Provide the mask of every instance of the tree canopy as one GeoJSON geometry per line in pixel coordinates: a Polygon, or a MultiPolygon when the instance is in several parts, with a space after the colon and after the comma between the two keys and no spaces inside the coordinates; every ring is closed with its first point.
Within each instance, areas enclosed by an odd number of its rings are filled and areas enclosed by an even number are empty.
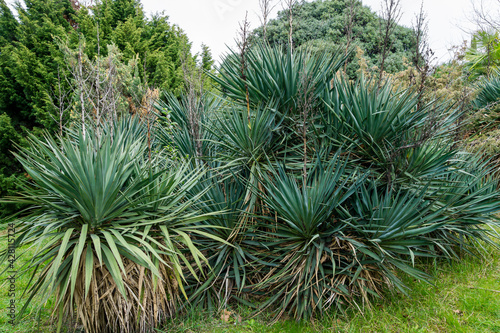
{"type": "MultiPolygon", "coordinates": [[[[317,50],[329,50],[333,51],[338,48],[345,48],[347,44],[348,28],[348,18],[350,7],[350,0],[317,0],[317,1],[297,3],[292,9],[293,21],[293,44],[295,48],[310,47],[317,50]]],[[[354,49],[359,48],[363,51],[368,63],[368,67],[379,66],[383,42],[381,30],[383,23],[382,19],[368,7],[364,6],[360,0],[353,0],[352,5],[352,41],[349,46],[354,49]]],[[[412,29],[398,25],[390,36],[388,56],[384,68],[389,73],[395,73],[406,68],[404,58],[410,61],[415,45],[415,41],[412,29]]],[[[288,45],[289,21],[289,9],[278,12],[278,18],[270,20],[267,26],[266,39],[272,45],[288,45]]],[[[354,52],[350,59],[347,71],[349,75],[353,76],[360,66],[358,61],[351,61],[354,57],[354,52]]],[[[259,39],[263,39],[265,30],[261,27],[254,30],[253,37],[259,39]]]]}
{"type": "Polygon", "coordinates": [[[74,50],[81,48],[86,58],[93,61],[99,57],[107,60],[108,45],[115,45],[120,53],[119,59],[125,64],[133,62],[133,66],[121,68],[133,68],[140,84],[179,94],[184,85],[182,67],[182,62],[195,65],[195,58],[191,53],[191,45],[185,33],[177,26],[170,23],[165,13],[157,13],[147,17],[139,0],[106,0],[96,1],[88,7],[78,5],[77,1],[63,0],[26,0],[14,6],[16,16],[4,0],[0,1],[0,138],[8,136],[10,140],[5,141],[0,154],[0,196],[7,195],[14,185],[3,185],[4,178],[12,179],[14,175],[19,175],[21,169],[19,164],[10,162],[12,158],[9,152],[14,149],[13,144],[22,144],[21,138],[29,132],[40,133],[42,129],[54,134],[58,126],[60,108],[58,104],[63,103],[66,113],[64,117],[66,122],[79,105],[75,96],[74,82],[64,49],[74,50]],[[63,100],[58,100],[63,93],[67,97],[63,100]]]}

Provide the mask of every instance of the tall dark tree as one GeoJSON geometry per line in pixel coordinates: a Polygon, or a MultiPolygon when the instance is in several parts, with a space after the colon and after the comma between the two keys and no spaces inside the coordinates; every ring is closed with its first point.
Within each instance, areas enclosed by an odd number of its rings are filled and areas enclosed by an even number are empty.
{"type": "MultiPolygon", "coordinates": [[[[42,129],[53,134],[61,132],[61,123],[67,124],[80,109],[81,102],[74,76],[65,56],[62,45],[73,50],[81,50],[80,58],[98,63],[86,68],[105,68],[104,64],[99,64],[100,59],[108,59],[108,46],[113,44],[117,47],[121,57],[111,57],[123,62],[124,66],[110,66],[114,68],[136,68],[132,81],[122,83],[131,87],[123,92],[129,100],[137,100],[137,96],[131,96],[139,84],[179,95],[184,86],[182,70],[182,58],[187,55],[186,61],[195,65],[195,60],[190,51],[191,45],[185,33],[178,27],[170,23],[165,13],[158,13],[146,18],[140,0],[93,0],[88,7],[73,0],[25,0],[15,6],[17,16],[13,13],[4,0],[0,0],[0,118],[0,138],[11,137],[8,141],[3,140],[0,155],[0,182],[2,186],[0,197],[15,189],[13,182],[21,170],[18,164],[9,162],[14,157],[8,152],[14,150],[13,143],[22,144],[22,139],[28,133],[42,133],[42,129]]],[[[94,77],[96,87],[102,84],[99,75],[84,74],[82,77],[94,77]]],[[[7,211],[0,206],[0,216],[7,211]]]]}
{"type": "Polygon", "coordinates": [[[42,0],[26,0],[24,9],[22,5],[17,7],[19,22],[10,43],[2,47],[0,58],[0,113],[7,113],[12,119],[15,127],[23,126],[30,130],[36,127],[42,127],[52,130],[55,124],[52,118],[53,107],[50,101],[49,94],[52,89],[58,69],[63,64],[61,54],[55,40],[65,38],[70,32],[74,31],[69,21],[74,12],[70,1],[42,0]]]}
{"type": "Polygon", "coordinates": [[[126,22],[130,18],[139,21],[144,21],[144,16],[143,9],[140,1],[136,0],[103,0],[104,4],[105,3],[109,2],[113,20],[112,26],[115,27],[121,22],[126,22]]]}
{"type": "Polygon", "coordinates": [[[12,12],[4,0],[0,0],[0,47],[2,47],[9,43],[15,42],[16,38],[16,31],[18,24],[12,12]]]}

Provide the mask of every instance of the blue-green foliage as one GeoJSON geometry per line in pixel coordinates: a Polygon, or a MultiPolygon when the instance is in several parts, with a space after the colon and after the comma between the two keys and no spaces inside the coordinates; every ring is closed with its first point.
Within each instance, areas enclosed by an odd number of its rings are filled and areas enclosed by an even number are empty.
{"type": "Polygon", "coordinates": [[[497,240],[499,185],[490,168],[476,156],[462,152],[454,142],[459,111],[440,101],[421,103],[413,91],[396,89],[389,83],[379,86],[362,78],[355,81],[335,77],[336,70],[342,66],[344,59],[341,55],[313,55],[303,48],[291,52],[280,47],[256,46],[247,55],[247,80],[243,79],[236,54],[229,55],[216,79],[221,87],[222,101],[215,106],[199,99],[196,105],[171,99],[159,109],[174,116],[171,143],[184,153],[193,156],[197,141],[204,149],[197,156],[197,165],[207,169],[211,177],[199,185],[209,188],[199,205],[208,213],[211,209],[228,210],[227,218],[217,217],[217,225],[230,229],[216,232],[234,246],[228,247],[201,237],[195,241],[210,257],[211,269],[206,267],[207,277],[190,288],[191,305],[216,310],[232,299],[248,304],[254,297],[260,300],[259,309],[268,308],[275,310],[278,317],[286,312],[295,318],[309,318],[333,306],[339,308],[383,294],[383,287],[396,287],[403,292],[407,290],[401,278],[402,273],[428,282],[433,278],[415,265],[419,258],[457,258],[461,250],[476,253],[484,242],[494,244],[497,240]],[[209,106],[207,112],[196,120],[191,116],[201,110],[202,105],[209,106]],[[193,135],[193,125],[197,123],[202,135],[193,135]]]}

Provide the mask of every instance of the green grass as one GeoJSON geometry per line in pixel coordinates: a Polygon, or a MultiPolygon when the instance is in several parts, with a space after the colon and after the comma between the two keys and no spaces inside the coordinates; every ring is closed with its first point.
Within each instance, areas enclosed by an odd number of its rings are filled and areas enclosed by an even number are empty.
{"type": "MultiPolygon", "coordinates": [[[[0,333],[8,332],[11,333],[17,332],[21,333],[29,332],[34,333],[38,332],[42,333],[54,332],[55,330],[50,321],[50,315],[52,311],[53,300],[51,298],[39,312],[37,306],[40,302],[33,302],[32,306],[28,307],[26,314],[21,319],[18,324],[13,327],[9,322],[7,306],[9,305],[11,298],[9,294],[10,283],[6,280],[9,276],[8,272],[4,272],[0,277],[0,333]]],[[[23,302],[20,297],[28,284],[30,279],[30,275],[24,275],[16,278],[15,283],[15,295],[16,315],[23,306],[23,302]]],[[[14,263],[14,269],[18,270],[27,260],[33,256],[36,251],[33,247],[32,249],[16,249],[16,256],[19,257],[22,253],[22,257],[14,263]]],[[[0,247],[5,248],[8,242],[4,236],[7,232],[3,229],[0,233],[2,242],[0,247]]],[[[8,266],[8,263],[3,263],[0,267],[0,273],[8,266]]]]}
{"type": "MultiPolygon", "coordinates": [[[[286,332],[430,332],[500,332],[500,252],[494,250],[481,259],[465,255],[460,262],[442,263],[436,265],[430,264],[426,265],[428,272],[437,278],[432,285],[409,278],[405,281],[411,289],[408,296],[390,292],[385,299],[375,301],[371,311],[363,307],[363,314],[358,310],[351,309],[345,316],[332,311],[329,316],[310,322],[296,322],[290,319],[281,320],[272,325],[270,315],[265,313],[252,318],[250,308],[240,307],[230,310],[230,316],[223,321],[220,314],[213,316],[198,313],[175,319],[168,323],[162,332],[271,332],[275,333],[286,332]]],[[[51,306],[53,301],[49,301],[41,310],[39,320],[36,308],[31,307],[26,315],[14,329],[8,322],[7,312],[6,308],[10,300],[8,293],[8,286],[4,281],[8,274],[3,274],[1,278],[3,283],[0,292],[0,332],[55,332],[55,327],[50,321],[51,306]]],[[[28,282],[28,276],[17,278],[16,285],[16,296],[19,296],[28,282]]],[[[30,249],[21,260],[28,260],[34,251],[30,249]]],[[[16,304],[18,311],[22,304],[18,298],[16,304]]],[[[18,256],[22,252],[20,248],[17,252],[18,256]]],[[[21,261],[15,265],[20,266],[21,261]]]]}
{"type": "Polygon", "coordinates": [[[417,280],[405,280],[411,290],[407,296],[390,292],[385,299],[374,301],[372,311],[364,308],[362,313],[358,310],[350,310],[345,316],[333,312],[328,316],[312,322],[296,322],[292,320],[283,320],[271,325],[271,319],[264,314],[254,318],[249,317],[250,310],[245,308],[230,309],[231,315],[227,323],[219,316],[190,315],[186,318],[179,318],[168,325],[164,332],[269,332],[277,333],[286,332],[444,332],[500,332],[500,253],[495,251],[488,254],[482,259],[466,256],[459,262],[443,263],[436,265],[427,265],[429,273],[436,277],[433,285],[417,280]]]}

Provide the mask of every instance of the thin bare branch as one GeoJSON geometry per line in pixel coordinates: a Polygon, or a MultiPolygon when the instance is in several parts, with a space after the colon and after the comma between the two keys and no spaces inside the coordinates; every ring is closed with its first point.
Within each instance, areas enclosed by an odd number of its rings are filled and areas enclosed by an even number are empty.
{"type": "Polygon", "coordinates": [[[248,86],[246,82],[247,80],[246,74],[247,68],[246,55],[248,51],[249,44],[249,40],[248,40],[250,28],[250,24],[248,20],[248,11],[245,16],[245,20],[240,24],[239,39],[238,38],[237,43],[240,53],[240,64],[241,77],[245,84],[248,121],[250,124],[250,103],[248,86]]]}
{"type": "MultiPolygon", "coordinates": [[[[419,13],[415,15],[415,20],[413,23],[413,28],[415,47],[413,62],[418,74],[418,87],[417,91],[419,95],[419,100],[417,106],[417,111],[422,107],[422,97],[425,87],[426,82],[432,70],[432,64],[434,53],[429,45],[428,38],[428,25],[427,16],[423,8],[423,0],[419,12],[419,13]]],[[[415,85],[417,80],[413,80],[415,85]]]]}
{"type": "Polygon", "coordinates": [[[266,42],[267,42],[267,27],[269,20],[270,15],[276,4],[272,4],[274,0],[259,0],[259,4],[261,12],[261,14],[259,18],[261,23],[263,27],[263,37],[266,42]]]}
{"type": "Polygon", "coordinates": [[[382,38],[380,42],[382,51],[380,64],[378,85],[380,86],[382,83],[383,75],[385,67],[385,62],[387,58],[390,49],[392,45],[392,41],[391,37],[402,15],[400,0],[384,0],[382,4],[381,14],[380,21],[380,30],[382,38]]]}
{"type": "MultiPolygon", "coordinates": [[[[345,17],[345,24],[346,42],[345,55],[347,55],[352,42],[354,38],[353,33],[354,21],[357,14],[358,8],[358,4],[357,0],[347,0],[347,9],[345,17]]],[[[344,64],[344,72],[346,72],[348,62],[346,61],[344,64]]]]}
{"type": "Polygon", "coordinates": [[[189,51],[186,46],[183,50],[183,55],[181,59],[181,64],[183,72],[187,96],[188,118],[190,130],[190,134],[195,144],[196,157],[200,158],[203,154],[202,147],[202,132],[201,117],[204,107],[202,102],[203,88],[203,71],[192,64],[189,63],[189,51]]]}
{"type": "MultiPolygon", "coordinates": [[[[472,10],[472,16],[468,19],[480,29],[477,30],[487,31],[496,30],[500,30],[500,10],[494,10],[492,6],[487,5],[484,0],[471,0],[472,10]]],[[[495,3],[500,9],[500,0],[496,0],[495,3]]]]}
{"type": "Polygon", "coordinates": [[[284,7],[288,12],[288,24],[289,26],[288,41],[290,48],[293,49],[293,27],[294,23],[293,14],[295,8],[299,1],[295,0],[284,0],[284,7]]]}

